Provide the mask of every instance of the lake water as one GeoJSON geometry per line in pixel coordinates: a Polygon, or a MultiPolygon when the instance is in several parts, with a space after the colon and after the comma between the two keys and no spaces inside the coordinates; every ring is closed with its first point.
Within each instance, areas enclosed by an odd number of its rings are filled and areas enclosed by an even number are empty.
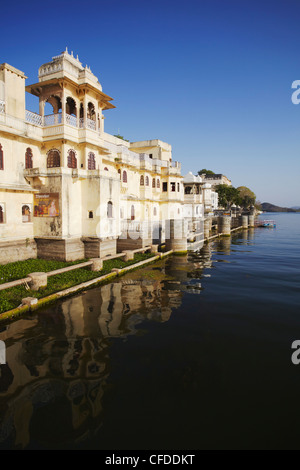
{"type": "Polygon", "coordinates": [[[182,450],[211,449],[300,449],[300,366],[292,363],[292,342],[300,338],[300,214],[263,214],[264,218],[276,220],[277,228],[259,228],[241,232],[206,245],[200,252],[186,256],[174,256],[128,274],[109,284],[88,291],[14,321],[0,331],[0,339],[6,344],[7,364],[0,367],[0,449],[94,449],[115,450],[138,449],[182,450]]]}

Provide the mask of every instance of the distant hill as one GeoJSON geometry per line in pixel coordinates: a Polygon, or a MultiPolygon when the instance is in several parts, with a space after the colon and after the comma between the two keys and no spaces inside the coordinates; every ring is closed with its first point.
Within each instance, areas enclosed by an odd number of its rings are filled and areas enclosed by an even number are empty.
{"type": "Polygon", "coordinates": [[[282,207],[274,205],[270,203],[265,202],[261,204],[261,210],[268,212],[299,212],[299,209],[282,207]]]}

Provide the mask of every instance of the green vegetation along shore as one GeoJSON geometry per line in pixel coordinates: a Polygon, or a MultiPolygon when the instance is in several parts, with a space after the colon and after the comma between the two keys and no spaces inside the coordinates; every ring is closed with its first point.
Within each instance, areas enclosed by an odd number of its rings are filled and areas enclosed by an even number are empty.
{"type": "MultiPolygon", "coordinates": [[[[151,258],[155,254],[147,253],[136,253],[134,259],[126,262],[119,258],[103,261],[103,269],[98,272],[94,272],[86,268],[82,268],[49,277],[47,287],[38,291],[32,291],[27,289],[25,285],[21,285],[0,291],[0,314],[15,308],[21,304],[23,298],[28,297],[34,297],[38,299],[48,296],[56,292],[69,288],[110,273],[113,268],[121,269],[147,259],[151,258]]],[[[24,278],[31,272],[48,272],[54,270],[81,263],[88,260],[82,260],[71,263],[56,261],[52,261],[36,259],[10,263],[6,265],[0,266],[0,284],[11,281],[24,278]]]]}

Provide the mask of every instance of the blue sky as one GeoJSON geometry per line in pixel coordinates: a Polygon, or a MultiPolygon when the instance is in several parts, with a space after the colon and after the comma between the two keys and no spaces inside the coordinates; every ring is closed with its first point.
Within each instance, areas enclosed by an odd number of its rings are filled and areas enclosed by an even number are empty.
{"type": "MultiPolygon", "coordinates": [[[[105,131],[114,134],[119,133],[131,141],[158,138],[171,144],[173,149],[173,159],[182,162],[182,175],[205,168],[227,175],[235,186],[246,185],[255,192],[259,200],[287,206],[300,205],[300,105],[294,105],[291,100],[293,80],[300,80],[300,0],[188,0],[184,1],[171,0],[120,0],[60,1],[54,0],[44,4],[39,1],[5,3],[1,7],[1,26],[0,63],[6,62],[24,71],[28,77],[27,84],[37,81],[38,67],[67,48],[98,76],[104,92],[113,97],[116,109],[105,112],[105,131]]],[[[28,99],[27,109],[35,110],[36,102],[28,99]]]]}

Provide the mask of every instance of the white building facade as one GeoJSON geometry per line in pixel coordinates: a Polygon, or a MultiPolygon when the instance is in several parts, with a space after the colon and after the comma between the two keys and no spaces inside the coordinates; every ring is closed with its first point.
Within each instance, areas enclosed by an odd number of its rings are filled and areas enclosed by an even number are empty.
{"type": "Polygon", "coordinates": [[[180,164],[172,160],[172,147],[159,139],[131,143],[104,132],[104,111],[113,109],[112,98],[105,94],[96,76],[74,56],[65,51],[39,68],[39,82],[25,86],[26,75],[8,64],[0,65],[0,263],[36,257],[59,259],[70,261],[87,257],[105,257],[127,248],[138,247],[154,242],[161,243],[165,236],[165,220],[184,220],[183,208],[184,192],[180,164]],[[25,91],[37,97],[39,101],[39,114],[26,110],[25,91]]]}

